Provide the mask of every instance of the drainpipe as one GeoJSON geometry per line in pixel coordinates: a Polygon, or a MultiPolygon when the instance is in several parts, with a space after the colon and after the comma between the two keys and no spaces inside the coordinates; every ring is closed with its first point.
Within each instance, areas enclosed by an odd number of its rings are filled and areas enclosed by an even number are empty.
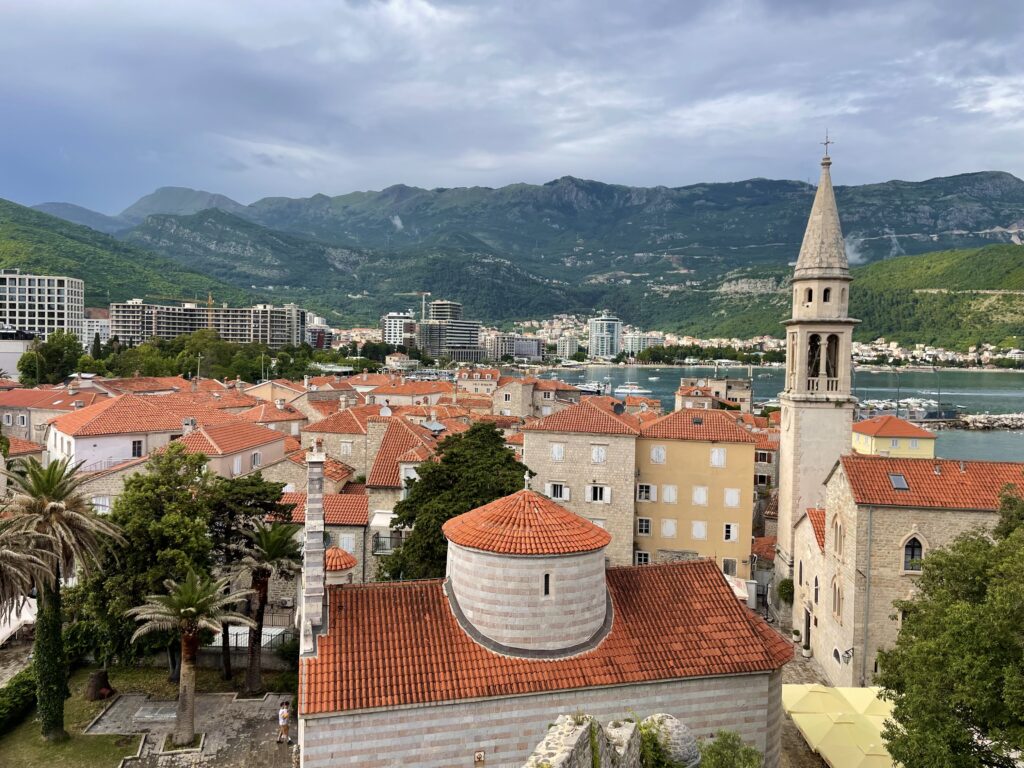
{"type": "Polygon", "coordinates": [[[861,666],[860,686],[866,686],[866,678],[867,654],[870,622],[869,624],[870,609],[871,583],[872,534],[873,526],[873,507],[868,507],[868,515],[866,561],[865,575],[866,585],[864,613],[864,639],[861,666]]]}

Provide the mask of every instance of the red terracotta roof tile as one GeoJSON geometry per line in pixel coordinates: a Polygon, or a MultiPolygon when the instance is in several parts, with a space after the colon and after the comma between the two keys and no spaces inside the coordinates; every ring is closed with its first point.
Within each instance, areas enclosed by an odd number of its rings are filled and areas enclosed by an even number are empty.
{"type": "Polygon", "coordinates": [[[302,447],[299,439],[290,435],[285,438],[284,448],[286,453],[291,453],[295,451],[301,450],[302,447]]]}
{"type": "Polygon", "coordinates": [[[444,523],[442,530],[448,540],[461,546],[496,553],[522,555],[568,554],[593,551],[605,547],[612,540],[609,533],[583,517],[569,511],[552,500],[532,490],[525,489],[453,518],[444,523]]]}
{"type": "Polygon", "coordinates": [[[682,409],[663,416],[643,426],[641,433],[642,437],[683,440],[742,443],[754,443],[755,439],[747,430],[737,424],[734,416],[724,411],[708,410],[682,409]]]}
{"type": "Polygon", "coordinates": [[[911,438],[936,439],[935,433],[919,427],[893,415],[884,415],[853,423],[853,431],[860,434],[877,437],[898,438],[911,438]]]}
{"type": "Polygon", "coordinates": [[[348,570],[357,566],[357,560],[352,554],[341,548],[336,546],[331,546],[325,552],[325,570],[329,572],[338,572],[348,570]]]}
{"type": "Polygon", "coordinates": [[[755,446],[758,450],[769,451],[778,451],[780,447],[780,430],[763,430],[750,433],[755,439],[755,446]]]}
{"type": "Polygon", "coordinates": [[[693,677],[759,673],[781,668],[792,656],[792,645],[737,600],[714,561],[697,560],[663,565],[613,568],[606,571],[613,618],[610,632],[595,649],[565,659],[541,660],[499,655],[476,643],[459,625],[444,594],[441,580],[353,585],[329,588],[329,635],[318,637],[318,655],[303,661],[300,712],[310,714],[498,697],[693,677]]]}
{"type": "Polygon", "coordinates": [[[380,414],[381,405],[365,405],[347,409],[338,412],[322,420],[307,425],[300,430],[305,433],[355,434],[366,435],[367,418],[380,414]]]}
{"type": "MultiPolygon", "coordinates": [[[[150,377],[138,376],[133,377],[101,379],[95,380],[98,386],[116,394],[149,394],[172,391],[179,392],[189,392],[193,382],[181,376],[160,376],[150,377]]],[[[214,379],[201,378],[196,381],[196,386],[199,391],[211,392],[224,390],[226,386],[214,379]]]]}
{"type": "MultiPolygon", "coordinates": [[[[404,484],[399,467],[399,460],[405,461],[405,456],[410,450],[425,447],[430,451],[423,458],[433,453],[434,439],[428,431],[398,417],[377,417],[370,417],[371,420],[387,420],[387,425],[380,446],[367,479],[367,485],[371,487],[381,487],[402,488],[404,484]]],[[[408,461],[419,461],[424,459],[409,458],[408,461]]]]}
{"type": "Polygon", "coordinates": [[[162,402],[175,403],[182,403],[186,402],[203,405],[212,408],[221,410],[250,408],[263,401],[232,388],[219,391],[203,391],[195,392],[187,391],[164,395],[161,397],[172,398],[162,402]]]}
{"type": "Polygon", "coordinates": [[[263,402],[237,414],[241,419],[255,423],[262,424],[306,420],[305,414],[285,402],[280,408],[274,403],[263,402]]]}
{"type": "Polygon", "coordinates": [[[741,413],[736,416],[738,422],[759,429],[765,429],[769,427],[769,421],[767,417],[756,416],[749,413],[741,413]]]}
{"type": "Polygon", "coordinates": [[[391,396],[426,396],[439,393],[450,394],[454,392],[455,386],[449,382],[435,381],[407,381],[400,383],[381,385],[372,391],[375,402],[379,403],[391,396]]]}
{"type": "Polygon", "coordinates": [[[617,405],[621,407],[621,403],[612,397],[592,396],[549,416],[540,419],[523,427],[524,430],[537,431],[633,435],[639,434],[639,422],[634,415],[623,413],[615,413],[613,409],[617,405]]]}
{"type": "Polygon", "coordinates": [[[777,540],[777,536],[763,536],[753,538],[751,554],[756,556],[758,559],[773,562],[775,558],[777,540]]]}
{"type": "Polygon", "coordinates": [[[70,393],[66,390],[58,389],[47,392],[49,396],[33,403],[29,408],[40,410],[48,410],[71,411],[87,407],[99,402],[107,401],[111,397],[104,392],[95,391],[85,392],[80,390],[70,393]]]}
{"type": "Polygon", "coordinates": [[[470,369],[462,369],[455,375],[459,380],[480,381],[490,381],[497,382],[501,377],[500,370],[496,368],[474,368],[470,369]]]}
{"type": "Polygon", "coordinates": [[[770,492],[767,503],[763,512],[763,516],[767,519],[778,519],[778,490],[775,489],[770,492]]]}
{"type": "Polygon", "coordinates": [[[279,441],[283,444],[285,436],[280,432],[256,424],[240,421],[221,424],[200,426],[177,440],[190,453],[201,453],[207,456],[226,456],[248,450],[279,441]]]}
{"type": "Polygon", "coordinates": [[[16,380],[7,378],[0,378],[0,389],[9,390],[24,387],[21,383],[16,380]]]}
{"type": "MultiPolygon", "coordinates": [[[[323,501],[325,521],[325,525],[346,526],[366,526],[368,522],[368,496],[351,493],[349,494],[323,494],[323,501]]],[[[288,492],[282,494],[281,504],[288,505],[293,505],[291,522],[304,524],[307,494],[302,492],[288,492]]]]}
{"type": "Polygon", "coordinates": [[[8,458],[13,458],[40,453],[45,450],[45,446],[16,436],[8,436],[9,445],[8,458]]]}
{"type": "Polygon", "coordinates": [[[819,508],[807,508],[806,513],[809,521],[812,527],[814,535],[820,550],[824,552],[825,544],[825,528],[826,510],[819,508]]]}
{"type": "Polygon", "coordinates": [[[505,440],[506,445],[524,446],[524,435],[520,431],[508,436],[505,440]]]}
{"type": "Polygon", "coordinates": [[[101,400],[90,406],[50,419],[49,423],[56,429],[66,435],[79,437],[118,434],[131,434],[181,431],[183,418],[195,418],[199,425],[219,424],[239,421],[234,415],[198,404],[168,400],[166,396],[142,396],[129,394],[101,400]]]}
{"type": "Polygon", "coordinates": [[[0,392],[0,408],[26,408],[34,405],[45,398],[53,398],[56,396],[55,391],[51,389],[47,390],[35,388],[37,389],[17,389],[0,392]]]}
{"type": "Polygon", "coordinates": [[[344,494],[361,495],[366,495],[366,483],[348,483],[341,489],[340,493],[344,494]]]}
{"type": "MultiPolygon", "coordinates": [[[[356,473],[354,468],[330,456],[326,456],[324,464],[324,477],[335,482],[340,482],[346,480],[356,473]]],[[[305,467],[306,463],[307,452],[302,449],[289,451],[286,458],[296,464],[305,467]]]]}
{"type": "Polygon", "coordinates": [[[398,380],[391,375],[374,373],[363,373],[350,376],[344,380],[353,387],[368,386],[377,387],[392,383],[398,380]]]}
{"type": "Polygon", "coordinates": [[[1015,485],[1018,494],[1024,492],[1024,463],[930,459],[895,458],[852,454],[841,456],[840,462],[852,490],[854,500],[859,504],[875,506],[996,511],[999,505],[999,495],[1006,485],[1015,485]],[[901,475],[907,487],[904,491],[896,488],[901,475]]]}

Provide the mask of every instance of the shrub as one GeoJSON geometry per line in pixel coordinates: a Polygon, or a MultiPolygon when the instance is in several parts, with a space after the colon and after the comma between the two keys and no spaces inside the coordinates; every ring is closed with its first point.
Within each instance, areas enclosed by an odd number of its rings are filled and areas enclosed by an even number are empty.
{"type": "Polygon", "coordinates": [[[15,675],[0,691],[0,734],[8,732],[18,725],[32,710],[36,702],[36,684],[33,668],[30,666],[15,675]]]}
{"type": "Polygon", "coordinates": [[[780,601],[791,606],[793,604],[794,594],[794,587],[793,580],[789,578],[780,581],[777,590],[780,601]]]}
{"type": "Polygon", "coordinates": [[[285,662],[289,671],[296,672],[299,666],[300,644],[298,637],[291,637],[281,642],[276,650],[276,654],[281,660],[285,662]]]}
{"type": "Polygon", "coordinates": [[[701,768],[761,768],[763,761],[762,755],[757,749],[745,744],[737,733],[729,731],[719,731],[713,741],[707,740],[700,742],[699,746],[701,755],[701,768]]]}

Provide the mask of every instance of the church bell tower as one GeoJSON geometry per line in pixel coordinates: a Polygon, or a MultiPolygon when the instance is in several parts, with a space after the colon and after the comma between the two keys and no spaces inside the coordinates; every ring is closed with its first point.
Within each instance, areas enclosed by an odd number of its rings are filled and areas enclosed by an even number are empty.
{"type": "Polygon", "coordinates": [[[824,500],[824,481],[841,454],[851,452],[851,434],[855,399],[851,393],[853,327],[858,321],[848,317],[850,274],[830,174],[831,161],[826,140],[826,153],[821,162],[821,175],[791,284],[792,314],[786,325],[786,376],[784,392],[780,393],[781,417],[777,577],[791,577],[794,559],[793,528],[808,507],[820,506],[824,500]]]}

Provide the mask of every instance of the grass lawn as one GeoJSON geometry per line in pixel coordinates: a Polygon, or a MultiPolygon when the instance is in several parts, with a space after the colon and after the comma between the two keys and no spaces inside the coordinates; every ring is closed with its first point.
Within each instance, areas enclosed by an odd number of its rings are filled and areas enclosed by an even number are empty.
{"type": "MultiPolygon", "coordinates": [[[[74,672],[69,683],[72,694],[65,704],[65,726],[72,739],[60,744],[47,744],[41,739],[38,722],[32,714],[20,725],[7,734],[0,735],[0,765],[22,768],[115,768],[124,755],[135,754],[140,736],[85,735],[81,732],[103,709],[107,702],[86,702],[82,696],[90,674],[96,668],[84,668],[74,672]]],[[[112,667],[109,672],[110,683],[119,693],[146,693],[156,699],[173,700],[177,698],[177,684],[167,682],[167,669],[162,667],[112,667]]],[[[233,692],[242,688],[244,683],[244,669],[238,669],[233,680],[223,681],[216,669],[199,669],[197,675],[197,691],[201,693],[220,692],[233,692]]],[[[265,685],[272,691],[289,690],[282,687],[289,678],[282,673],[264,674],[265,685]]]]}

